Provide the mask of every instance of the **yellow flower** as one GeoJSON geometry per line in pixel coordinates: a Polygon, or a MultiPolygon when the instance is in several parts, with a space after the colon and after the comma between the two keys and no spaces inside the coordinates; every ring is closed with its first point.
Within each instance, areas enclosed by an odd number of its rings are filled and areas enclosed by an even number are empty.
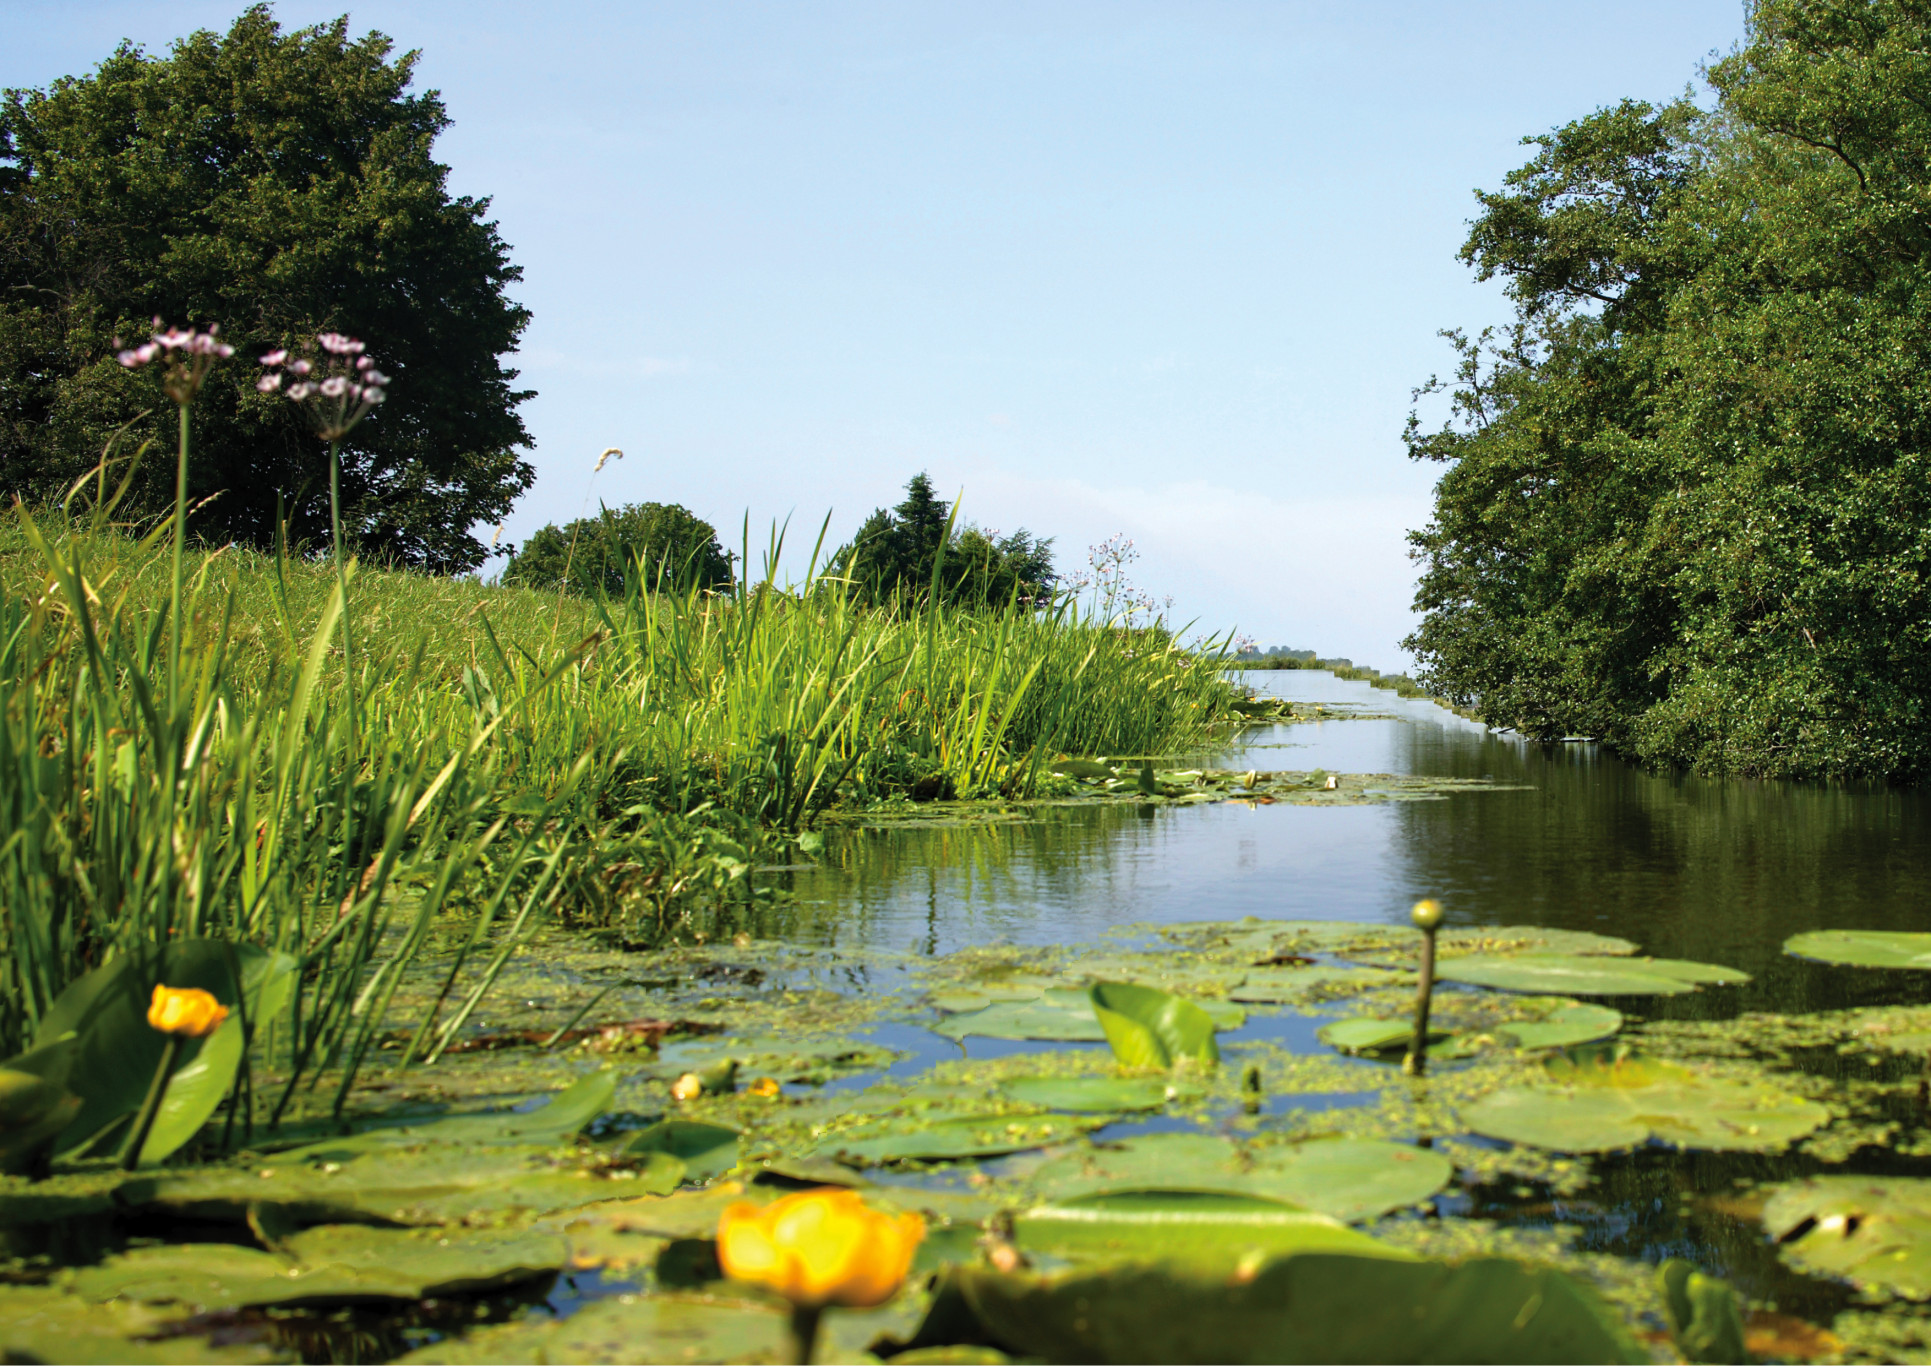
{"type": "Polygon", "coordinates": [[[781,1083],[774,1078],[768,1076],[757,1079],[747,1089],[747,1094],[762,1098],[773,1098],[779,1096],[782,1092],[781,1083]]]}
{"type": "Polygon", "coordinates": [[[686,1073],[677,1078],[671,1088],[672,1097],[679,1102],[687,1102],[698,1098],[703,1092],[702,1079],[695,1073],[686,1073]]]}
{"type": "Polygon", "coordinates": [[[747,1202],[734,1203],[723,1212],[718,1231],[718,1256],[723,1269],[733,1278],[769,1287],[800,1307],[812,1308],[832,1304],[855,1308],[871,1307],[889,1300],[903,1282],[926,1229],[918,1214],[891,1215],[869,1208],[856,1192],[838,1188],[821,1188],[784,1197],[762,1208],[747,1202]]]}
{"type": "Polygon", "coordinates": [[[197,1039],[209,1036],[223,1023],[229,1013],[227,1007],[219,1004],[211,993],[197,988],[178,989],[156,984],[147,1018],[151,1027],[163,1033],[197,1039]]]}

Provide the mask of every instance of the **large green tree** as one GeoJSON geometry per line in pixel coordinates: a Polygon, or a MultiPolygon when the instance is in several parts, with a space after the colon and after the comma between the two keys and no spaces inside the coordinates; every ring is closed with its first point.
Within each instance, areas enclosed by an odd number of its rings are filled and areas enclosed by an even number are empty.
{"type": "Polygon", "coordinates": [[[1504,278],[1518,309],[1504,334],[1465,340],[1450,425],[1408,434],[1413,454],[1445,463],[1432,522],[1413,538],[1422,563],[1422,625],[1410,641],[1436,689],[1532,733],[1588,732],[1641,759],[1742,775],[1907,777],[1931,771],[1931,339],[1931,10],[1900,0],[1763,0],[1753,10],[1747,42],[1709,71],[1717,107],[1620,105],[1533,140],[1536,155],[1481,204],[1463,255],[1482,275],[1504,278]]]}
{"type": "Polygon", "coordinates": [[[504,584],[545,589],[565,588],[582,596],[622,596],[629,575],[635,573],[645,587],[722,589],[732,584],[732,562],[718,541],[714,527],[679,504],[644,503],[601,509],[597,517],[576,520],[563,526],[546,524],[519,547],[501,577],[504,584]]]}
{"type": "Polygon", "coordinates": [[[930,595],[936,569],[941,598],[959,605],[1003,607],[1011,602],[1034,603],[1050,598],[1057,580],[1051,556],[1052,538],[1036,538],[1024,528],[1005,535],[969,523],[957,526],[951,510],[939,497],[923,471],[907,482],[905,498],[892,509],[876,509],[834,560],[834,572],[849,578],[860,593],[875,602],[914,601],[930,595]]]}
{"type": "MultiPolygon", "coordinates": [[[[173,324],[219,325],[239,355],[214,375],[195,407],[194,533],[269,545],[281,516],[296,540],[318,545],[329,533],[323,450],[292,404],[255,391],[254,356],[332,330],[360,336],[393,382],[387,404],[343,443],[345,524],[362,554],[439,571],[473,569],[487,555],[470,528],[500,520],[532,481],[514,371],[501,364],[529,319],[504,291],[520,277],[481,199],[451,196],[431,145],[449,121],[435,92],[409,93],[415,53],[395,57],[380,33],[351,40],[346,21],[285,33],[262,5],[246,10],[225,35],[199,31],[156,58],[126,43],[89,75],[8,93],[0,112],[0,492],[52,500],[96,462],[117,428],[132,423],[116,450],[125,455],[147,436],[167,441],[172,415],[155,375],[126,373],[113,360],[117,339],[140,340],[156,315],[173,324]]],[[[127,510],[157,514],[171,498],[171,461],[156,458],[137,473],[127,510]]]]}

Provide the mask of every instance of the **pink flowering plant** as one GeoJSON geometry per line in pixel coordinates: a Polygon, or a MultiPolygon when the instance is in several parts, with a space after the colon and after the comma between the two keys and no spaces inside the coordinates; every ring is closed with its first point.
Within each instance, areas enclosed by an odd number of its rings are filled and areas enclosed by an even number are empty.
{"type": "Polygon", "coordinates": [[[232,356],[235,348],[219,340],[217,324],[205,332],[167,326],[156,316],[149,341],[117,352],[117,360],[125,369],[136,370],[158,363],[164,366],[163,387],[177,407],[179,428],[176,485],[173,524],[170,636],[169,706],[177,703],[180,672],[180,631],[183,591],[183,553],[190,446],[190,407],[216,364],[232,356]]]}
{"type": "Polygon", "coordinates": [[[349,716],[355,716],[352,641],[340,505],[340,442],[362,420],[386,399],[389,377],[381,373],[361,340],[336,332],[325,332],[315,336],[315,352],[300,357],[280,348],[259,358],[263,370],[256,387],[263,394],[279,393],[306,409],[316,434],[329,445],[329,482],[331,517],[331,547],[343,608],[344,658],[349,690],[349,716]]]}

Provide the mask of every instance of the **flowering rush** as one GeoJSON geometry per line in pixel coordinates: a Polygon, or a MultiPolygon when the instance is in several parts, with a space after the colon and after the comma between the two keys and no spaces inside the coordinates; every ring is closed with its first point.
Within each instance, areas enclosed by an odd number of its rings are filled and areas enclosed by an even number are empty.
{"type": "Polygon", "coordinates": [[[315,343],[323,355],[318,359],[292,355],[287,349],[279,349],[259,358],[264,371],[256,386],[264,394],[283,392],[289,400],[308,406],[317,431],[324,441],[338,441],[385,398],[389,378],[379,371],[360,340],[333,331],[316,336],[315,343]]]}
{"type": "Polygon", "coordinates": [[[233,356],[234,348],[218,339],[219,325],[212,325],[207,332],[165,326],[158,316],[153,319],[153,332],[149,341],[138,346],[118,351],[117,360],[125,369],[139,369],[158,360],[167,364],[164,386],[171,399],[181,406],[191,402],[216,362],[233,356]]]}

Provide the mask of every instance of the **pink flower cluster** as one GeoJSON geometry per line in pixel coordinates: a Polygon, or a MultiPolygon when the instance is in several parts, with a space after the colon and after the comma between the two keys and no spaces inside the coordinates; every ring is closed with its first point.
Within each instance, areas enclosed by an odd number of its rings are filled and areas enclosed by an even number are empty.
{"type": "Polygon", "coordinates": [[[169,364],[163,385],[176,404],[186,404],[192,400],[215,363],[233,356],[234,348],[218,339],[219,325],[212,325],[207,332],[176,328],[163,329],[162,320],[157,316],[153,321],[154,330],[149,341],[136,347],[120,350],[117,355],[118,363],[128,369],[138,369],[159,359],[169,364]]]}
{"type": "Polygon", "coordinates": [[[319,334],[314,340],[325,356],[318,361],[293,356],[284,348],[260,357],[260,362],[266,369],[256,386],[264,394],[283,391],[291,401],[309,405],[320,437],[331,442],[340,439],[377,405],[385,400],[389,378],[377,370],[361,341],[336,332],[319,334]]]}

